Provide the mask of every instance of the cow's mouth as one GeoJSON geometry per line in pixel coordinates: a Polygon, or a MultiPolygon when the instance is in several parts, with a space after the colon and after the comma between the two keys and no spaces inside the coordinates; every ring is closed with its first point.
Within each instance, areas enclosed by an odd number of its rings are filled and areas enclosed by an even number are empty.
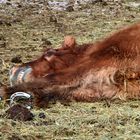
{"type": "Polygon", "coordinates": [[[16,84],[19,84],[25,82],[31,81],[33,77],[32,76],[32,68],[29,66],[21,67],[16,66],[12,67],[12,69],[10,71],[10,85],[12,86],[16,84]]]}

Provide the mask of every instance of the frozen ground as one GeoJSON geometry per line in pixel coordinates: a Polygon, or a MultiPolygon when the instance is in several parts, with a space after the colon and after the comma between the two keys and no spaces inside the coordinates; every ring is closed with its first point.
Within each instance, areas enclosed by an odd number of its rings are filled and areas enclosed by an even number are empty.
{"type": "MultiPolygon", "coordinates": [[[[43,3],[41,0],[36,2],[31,1],[27,3],[22,0],[11,0],[11,2],[16,4],[16,6],[8,4],[0,4],[0,83],[9,84],[9,70],[12,65],[11,58],[19,56],[23,62],[26,62],[32,60],[41,54],[43,47],[48,44],[44,44],[47,39],[52,43],[52,47],[58,47],[62,42],[65,35],[71,35],[75,36],[79,44],[83,43],[92,42],[99,40],[123,26],[131,24],[140,20],[140,10],[139,6],[129,5],[137,1],[132,0],[115,0],[115,2],[106,2],[108,3],[100,2],[80,5],[80,7],[71,12],[67,11],[50,10],[47,4],[42,7],[43,3]]],[[[1,115],[8,107],[4,102],[0,102],[0,139],[3,140],[94,140],[140,140],[140,101],[136,100],[134,101],[119,101],[111,102],[108,104],[104,101],[97,103],[72,103],[68,106],[61,105],[60,103],[52,104],[48,109],[40,109],[34,108],[32,111],[35,116],[34,120],[30,122],[22,122],[10,120],[2,117],[1,115]],[[40,113],[44,113],[46,117],[42,118],[38,117],[40,113]]],[[[56,4],[52,4],[52,6],[56,4]]]]}

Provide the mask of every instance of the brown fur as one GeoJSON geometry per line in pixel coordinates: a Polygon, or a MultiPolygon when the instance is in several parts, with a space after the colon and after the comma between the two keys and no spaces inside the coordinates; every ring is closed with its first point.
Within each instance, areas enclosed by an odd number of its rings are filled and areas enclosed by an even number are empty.
{"type": "Polygon", "coordinates": [[[42,56],[35,60],[24,64],[18,67],[31,66],[33,70],[33,77],[40,78],[38,77],[43,77],[50,73],[53,73],[57,71],[62,69],[67,68],[76,62],[76,60],[80,58],[88,48],[89,46],[90,48],[90,44],[87,44],[79,46],[76,43],[75,39],[71,36],[66,36],[62,45],[62,47],[56,49],[48,48],[45,50],[42,56]]]}
{"type": "MultiPolygon", "coordinates": [[[[139,84],[140,60],[140,23],[136,24],[119,31],[108,37],[102,41],[91,44],[79,45],[75,45],[72,50],[68,46],[70,54],[66,53],[60,53],[60,55],[54,54],[57,58],[56,61],[50,61],[51,64],[58,63],[57,59],[63,58],[64,58],[63,62],[68,64],[68,67],[66,66],[59,67],[57,70],[49,72],[47,75],[39,79],[39,78],[32,82],[22,84],[11,87],[6,87],[1,94],[3,93],[4,97],[7,98],[14,92],[19,91],[29,92],[33,95],[35,100],[35,104],[40,107],[46,107],[50,100],[73,101],[91,102],[98,101],[103,99],[107,99],[112,100],[118,98],[124,100],[131,98],[140,98],[140,88],[139,84]],[[72,58],[74,56],[72,63],[68,63],[72,58]],[[68,55],[73,55],[72,57],[68,55]]],[[[43,70],[41,61],[37,61],[30,65],[35,68],[36,74],[42,73],[42,70],[36,70],[39,64],[43,70]]]]}

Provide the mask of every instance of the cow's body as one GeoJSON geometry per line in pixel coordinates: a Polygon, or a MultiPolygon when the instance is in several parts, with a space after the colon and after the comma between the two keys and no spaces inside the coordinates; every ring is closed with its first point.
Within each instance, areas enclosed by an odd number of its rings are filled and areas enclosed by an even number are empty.
{"type": "Polygon", "coordinates": [[[31,93],[34,97],[36,106],[45,107],[51,99],[66,101],[74,101],[92,102],[104,99],[113,99],[120,98],[118,99],[140,98],[139,74],[140,70],[140,23],[131,26],[117,32],[102,41],[96,42],[92,44],[78,45],[75,43],[71,43],[70,47],[66,47],[58,49],[53,55],[43,55],[43,60],[41,56],[41,61],[37,61],[25,64],[31,66],[33,70],[33,75],[34,79],[31,81],[10,87],[5,88],[1,95],[7,98],[15,92],[19,91],[23,91],[31,93]],[[55,64],[58,68],[54,70],[50,69],[50,72],[44,68],[55,64]],[[47,58],[48,65],[45,64],[44,58],[47,58]]]}

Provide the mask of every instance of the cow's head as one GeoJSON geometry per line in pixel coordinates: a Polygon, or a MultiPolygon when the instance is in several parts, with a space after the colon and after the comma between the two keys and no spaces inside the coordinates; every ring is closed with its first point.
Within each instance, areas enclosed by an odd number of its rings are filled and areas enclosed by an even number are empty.
{"type": "Polygon", "coordinates": [[[11,86],[17,84],[25,82],[28,82],[34,80],[35,78],[44,77],[51,73],[55,72],[59,70],[61,70],[67,67],[69,67],[70,64],[74,63],[75,59],[76,59],[76,55],[73,51],[74,48],[76,44],[76,42],[74,38],[70,36],[66,36],[68,37],[65,37],[64,41],[61,47],[57,49],[49,48],[46,49],[42,55],[42,56],[35,60],[24,64],[12,67],[12,68],[10,71],[10,82],[11,86]]]}

